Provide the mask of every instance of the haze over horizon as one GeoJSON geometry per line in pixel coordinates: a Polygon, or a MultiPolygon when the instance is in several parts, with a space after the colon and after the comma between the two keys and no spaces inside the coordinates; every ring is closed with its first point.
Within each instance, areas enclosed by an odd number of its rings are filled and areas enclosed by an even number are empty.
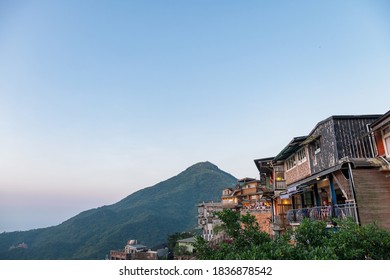
{"type": "Polygon", "coordinates": [[[380,0],[368,1],[175,1],[50,1],[46,0],[28,1],[0,1],[0,4],[0,164],[0,231],[25,230],[56,225],[84,210],[114,203],[137,190],[154,185],[175,175],[197,162],[209,161],[236,177],[259,177],[253,159],[276,155],[294,137],[308,134],[317,123],[332,115],[383,114],[389,110],[390,36],[390,2],[380,0]]]}

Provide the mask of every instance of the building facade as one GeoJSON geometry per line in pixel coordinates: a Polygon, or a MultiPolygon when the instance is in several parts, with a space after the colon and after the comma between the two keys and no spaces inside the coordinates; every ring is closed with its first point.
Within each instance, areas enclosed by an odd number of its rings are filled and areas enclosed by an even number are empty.
{"type": "Polygon", "coordinates": [[[211,243],[217,244],[226,238],[224,232],[218,229],[222,226],[222,221],[218,218],[217,213],[226,209],[231,209],[240,212],[241,215],[249,214],[254,216],[262,231],[267,232],[271,234],[270,222],[272,217],[271,200],[270,196],[271,192],[269,179],[264,178],[259,180],[246,177],[237,181],[235,188],[227,188],[222,191],[221,202],[204,202],[197,205],[198,209],[198,224],[202,230],[202,237],[211,243]]]}
{"type": "Polygon", "coordinates": [[[221,221],[216,214],[223,210],[221,202],[216,202],[210,201],[212,202],[203,202],[197,205],[198,213],[197,217],[198,221],[198,225],[202,232],[202,238],[211,243],[219,243],[224,237],[223,233],[217,230],[219,226],[223,223],[221,221]]]}
{"type": "Polygon", "coordinates": [[[289,227],[299,225],[303,218],[307,218],[327,221],[330,226],[333,218],[351,218],[360,224],[366,224],[375,221],[384,228],[390,229],[390,182],[388,170],[387,151],[386,145],[390,138],[389,123],[389,112],[383,116],[378,115],[344,116],[332,116],[318,123],[308,135],[293,138],[274,158],[255,159],[255,163],[261,176],[266,177],[265,182],[270,182],[274,192],[272,199],[272,228],[274,234],[280,234],[289,227]]]}

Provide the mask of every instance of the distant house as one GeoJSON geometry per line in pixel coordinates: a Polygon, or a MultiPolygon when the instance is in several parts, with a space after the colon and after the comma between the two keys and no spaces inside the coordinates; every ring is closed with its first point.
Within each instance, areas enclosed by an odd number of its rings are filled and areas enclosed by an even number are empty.
{"type": "Polygon", "coordinates": [[[11,250],[19,248],[24,249],[28,249],[28,245],[24,242],[22,242],[15,246],[16,245],[13,245],[8,249],[11,250]]]}
{"type": "Polygon", "coordinates": [[[223,210],[221,202],[216,202],[210,201],[212,202],[203,202],[197,205],[198,213],[198,225],[201,230],[202,228],[202,236],[205,240],[213,243],[217,243],[224,238],[223,233],[216,231],[216,228],[221,225],[221,220],[217,217],[216,213],[223,210]]]}
{"type": "Polygon", "coordinates": [[[271,198],[273,191],[270,185],[270,182],[266,183],[266,178],[259,180],[252,178],[246,177],[237,181],[235,188],[227,188],[222,191],[221,202],[204,202],[197,205],[198,209],[198,224],[202,230],[202,237],[207,241],[213,244],[216,244],[226,239],[226,235],[222,230],[218,230],[222,225],[222,221],[218,218],[217,213],[226,209],[231,209],[234,211],[238,211],[243,215],[248,213],[254,217],[262,230],[271,234],[270,222],[272,215],[271,202],[271,198]]]}
{"type": "Polygon", "coordinates": [[[298,226],[304,218],[331,222],[332,218],[343,218],[350,217],[360,224],[367,224],[373,221],[390,230],[390,179],[388,171],[387,150],[386,146],[390,136],[388,125],[389,121],[389,113],[382,115],[332,116],[318,123],[308,135],[293,138],[275,157],[270,158],[256,159],[255,163],[261,176],[266,177],[265,182],[272,182],[274,194],[272,201],[272,218],[274,235],[284,231],[287,227],[298,226]],[[375,149],[371,135],[374,134],[377,144],[375,149]]]}
{"type": "Polygon", "coordinates": [[[269,196],[273,194],[272,188],[270,188],[269,181],[267,185],[267,178],[263,176],[258,180],[254,178],[245,177],[237,181],[237,184],[235,188],[230,188],[223,190],[221,198],[223,208],[233,209],[236,211],[240,211],[242,215],[249,213],[256,218],[256,220],[263,231],[270,233],[271,206],[271,200],[269,196]]]}
{"type": "Polygon", "coordinates": [[[195,250],[194,245],[195,241],[196,241],[194,237],[189,237],[191,238],[182,239],[177,241],[177,245],[180,247],[185,248],[186,252],[190,254],[194,253],[195,250]]]}
{"type": "Polygon", "coordinates": [[[111,250],[110,253],[110,260],[157,260],[158,258],[158,253],[159,252],[150,250],[147,246],[140,244],[138,244],[136,240],[129,240],[125,246],[124,249],[120,250],[111,250]]]}

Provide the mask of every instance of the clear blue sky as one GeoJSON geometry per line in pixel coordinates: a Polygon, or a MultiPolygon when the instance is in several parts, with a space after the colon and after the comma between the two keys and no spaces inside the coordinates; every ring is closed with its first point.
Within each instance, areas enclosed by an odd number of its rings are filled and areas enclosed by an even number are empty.
{"type": "Polygon", "coordinates": [[[384,1],[167,1],[94,1],[90,0],[36,1],[0,0],[0,231],[20,230],[55,225],[86,209],[113,203],[141,188],[148,187],[175,175],[194,163],[208,160],[236,177],[258,177],[253,159],[275,155],[295,136],[305,135],[320,121],[332,115],[386,113],[390,104],[390,1],[384,1]]]}

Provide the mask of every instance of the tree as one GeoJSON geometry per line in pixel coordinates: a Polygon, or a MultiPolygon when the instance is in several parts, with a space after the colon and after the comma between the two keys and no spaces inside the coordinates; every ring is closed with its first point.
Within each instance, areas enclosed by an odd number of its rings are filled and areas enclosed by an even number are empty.
{"type": "Polygon", "coordinates": [[[176,232],[176,233],[169,235],[167,239],[168,247],[169,251],[172,251],[172,253],[177,245],[177,242],[178,240],[188,238],[193,236],[193,233],[189,232],[176,232]]]}
{"type": "Polygon", "coordinates": [[[390,233],[387,231],[379,227],[375,222],[367,225],[361,226],[350,220],[348,220],[341,223],[340,227],[334,228],[328,241],[329,246],[333,249],[338,258],[338,259],[357,260],[367,259],[386,260],[390,260],[390,233]]]}
{"type": "Polygon", "coordinates": [[[174,254],[175,256],[186,255],[190,255],[191,253],[187,251],[187,247],[183,246],[179,246],[177,242],[178,240],[187,238],[195,236],[194,235],[194,233],[188,232],[176,232],[176,233],[169,235],[167,239],[168,245],[168,249],[170,253],[170,255],[172,258],[174,254]]]}
{"type": "Polygon", "coordinates": [[[294,230],[289,230],[281,237],[275,237],[273,240],[266,232],[261,232],[255,218],[248,213],[242,216],[237,212],[230,210],[225,210],[217,214],[223,223],[222,228],[228,237],[225,241],[217,245],[211,246],[202,238],[198,236],[195,246],[198,259],[213,259],[217,260],[226,259],[258,259],[281,260],[332,260],[341,259],[346,260],[381,259],[390,260],[390,233],[382,228],[378,227],[375,223],[367,225],[361,226],[350,220],[344,221],[337,221],[337,226],[328,227],[326,223],[321,221],[312,221],[308,219],[304,219],[299,227],[294,230]]]}
{"type": "MultiPolygon", "coordinates": [[[[217,213],[223,224],[221,228],[226,234],[229,237],[215,247],[211,247],[202,238],[198,237],[194,247],[198,253],[198,259],[241,259],[242,252],[250,253],[252,246],[267,246],[267,244],[271,242],[270,236],[266,233],[261,231],[259,226],[254,217],[248,213],[245,215],[240,215],[240,213],[227,209],[217,213]]],[[[251,258],[250,256],[245,258],[251,258]]]]}

